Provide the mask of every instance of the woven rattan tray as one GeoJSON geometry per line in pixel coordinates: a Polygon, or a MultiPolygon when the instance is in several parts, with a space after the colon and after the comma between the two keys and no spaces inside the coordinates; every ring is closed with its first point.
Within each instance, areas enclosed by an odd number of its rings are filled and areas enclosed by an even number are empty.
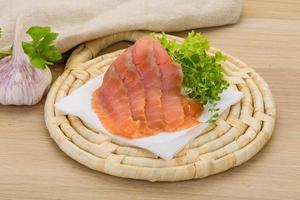
{"type": "MultiPolygon", "coordinates": [[[[52,86],[47,98],[45,108],[45,120],[51,136],[63,152],[75,160],[92,169],[116,176],[153,181],[176,181],[201,178],[224,171],[244,163],[256,154],[266,143],[270,138],[274,128],[276,111],[273,98],[267,83],[251,68],[234,57],[224,53],[227,57],[227,61],[222,63],[226,78],[231,84],[236,86],[244,95],[242,100],[223,113],[215,125],[211,126],[204,134],[196,138],[171,160],[166,161],[145,150],[119,143],[108,136],[98,132],[82,122],[79,118],[72,116],[66,116],[55,110],[54,104],[87,81],[103,72],[123,50],[96,57],[103,48],[120,41],[134,41],[147,33],[136,31],[121,33],[91,41],[81,45],[71,55],[66,65],[66,69],[52,86]]],[[[182,42],[182,38],[167,36],[171,38],[182,42]]],[[[213,52],[217,50],[212,48],[209,52],[213,52]]]]}

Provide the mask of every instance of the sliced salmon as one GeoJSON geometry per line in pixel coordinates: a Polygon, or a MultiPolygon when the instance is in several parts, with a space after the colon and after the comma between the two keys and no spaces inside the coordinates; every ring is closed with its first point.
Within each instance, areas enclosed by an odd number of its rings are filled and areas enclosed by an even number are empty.
{"type": "Polygon", "coordinates": [[[144,85],[139,73],[135,67],[132,62],[132,48],[129,48],[122,54],[118,57],[114,63],[115,70],[118,74],[127,90],[129,101],[131,111],[133,120],[135,120],[137,124],[140,134],[144,135],[148,135],[153,133],[154,131],[147,126],[145,111],[145,107],[146,101],[145,94],[146,96],[144,85]]]}
{"type": "Polygon", "coordinates": [[[164,119],[166,123],[165,130],[168,131],[173,131],[179,129],[184,123],[185,118],[185,114],[183,109],[182,100],[183,96],[180,91],[182,82],[182,72],[180,66],[174,63],[166,51],[160,43],[155,40],[151,40],[153,41],[155,58],[157,64],[160,70],[161,76],[162,88],[162,107],[163,111],[164,119]]]}
{"type": "Polygon", "coordinates": [[[140,74],[142,80],[144,84],[146,95],[145,114],[149,128],[156,130],[162,130],[165,124],[163,117],[162,106],[161,102],[162,90],[161,77],[159,69],[153,60],[153,39],[150,37],[143,37],[136,42],[132,49],[132,59],[135,66],[137,70],[140,74]]]}
{"type": "Polygon", "coordinates": [[[92,100],[93,104],[98,116],[105,128],[111,131],[116,134],[124,136],[130,138],[136,138],[141,136],[140,132],[138,131],[136,122],[133,120],[130,109],[128,96],[127,91],[122,81],[119,76],[115,71],[114,63],[106,73],[104,77],[102,86],[94,92],[92,100]]]}
{"type": "Polygon", "coordinates": [[[197,102],[193,101],[189,99],[181,93],[181,88],[183,76],[181,68],[178,64],[174,63],[163,46],[157,41],[153,40],[154,44],[155,56],[156,62],[160,69],[163,88],[162,103],[164,118],[167,124],[165,128],[166,131],[174,131],[176,130],[190,127],[198,123],[198,118],[203,109],[202,105],[197,102]]]}
{"type": "Polygon", "coordinates": [[[178,64],[174,63],[162,45],[151,37],[147,36],[140,39],[131,47],[122,53],[113,63],[106,72],[104,76],[102,85],[93,93],[92,100],[92,106],[103,125],[106,129],[115,134],[130,138],[138,138],[159,133],[161,131],[166,131],[170,132],[190,127],[198,123],[197,119],[204,108],[200,104],[189,99],[181,93],[181,87],[183,76],[181,68],[178,64]]]}

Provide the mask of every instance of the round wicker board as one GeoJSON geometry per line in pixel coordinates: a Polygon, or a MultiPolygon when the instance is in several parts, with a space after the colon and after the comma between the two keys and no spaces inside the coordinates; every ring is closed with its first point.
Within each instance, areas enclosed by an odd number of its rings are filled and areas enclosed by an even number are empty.
{"type": "MultiPolygon", "coordinates": [[[[62,114],[56,110],[54,104],[87,81],[103,72],[123,50],[96,57],[103,48],[120,41],[135,41],[147,33],[139,31],[121,33],[91,41],[81,45],[71,55],[66,65],[66,70],[53,84],[47,98],[45,106],[45,120],[51,136],[63,152],[75,160],[92,169],[115,176],[153,181],[176,181],[201,178],[224,171],[244,163],[256,154],[266,143],[270,138],[274,128],[276,111],[274,101],[267,83],[251,68],[234,57],[224,53],[227,57],[227,61],[222,63],[226,79],[240,91],[244,93],[243,99],[222,114],[215,125],[211,125],[204,134],[198,137],[191,142],[171,160],[166,161],[143,149],[127,146],[118,142],[83,123],[79,118],[62,114]]],[[[180,41],[184,39],[168,35],[168,37],[180,41]]],[[[213,48],[209,52],[217,51],[213,48]]]]}

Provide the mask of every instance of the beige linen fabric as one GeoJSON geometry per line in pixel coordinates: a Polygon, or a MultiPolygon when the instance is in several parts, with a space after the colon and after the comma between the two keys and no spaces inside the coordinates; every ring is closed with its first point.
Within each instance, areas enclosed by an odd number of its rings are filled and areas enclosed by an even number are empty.
{"type": "Polygon", "coordinates": [[[0,0],[0,26],[3,30],[3,35],[0,41],[0,49],[11,44],[13,36],[14,25],[17,15],[22,14],[24,17],[25,31],[31,26],[35,25],[44,26],[51,26],[54,31],[59,33],[59,38],[57,44],[60,50],[63,52],[85,41],[112,34],[123,31],[138,30],[164,31],[168,32],[173,31],[179,31],[204,27],[216,26],[235,23],[238,19],[240,15],[241,5],[241,0],[25,0],[0,0]]]}

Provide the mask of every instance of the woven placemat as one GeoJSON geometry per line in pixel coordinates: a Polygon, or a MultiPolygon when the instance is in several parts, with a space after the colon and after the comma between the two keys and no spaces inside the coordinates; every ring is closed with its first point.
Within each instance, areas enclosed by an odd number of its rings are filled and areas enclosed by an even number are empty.
{"type": "MultiPolygon", "coordinates": [[[[244,163],[256,154],[266,143],[270,138],[274,128],[276,111],[274,101],[267,83],[251,68],[234,57],[224,53],[228,60],[222,63],[226,79],[240,91],[245,94],[242,100],[225,111],[218,120],[215,125],[211,125],[204,134],[196,138],[171,160],[165,161],[146,150],[121,144],[108,136],[101,133],[85,124],[77,117],[64,115],[56,110],[54,104],[87,81],[103,72],[123,50],[119,50],[102,56],[96,56],[103,48],[120,41],[135,41],[147,33],[139,31],[125,32],[94,40],[81,45],[71,55],[66,65],[66,69],[60,77],[54,82],[48,95],[45,106],[45,120],[51,136],[63,152],[75,160],[92,169],[116,176],[153,181],[176,181],[201,178],[224,171],[244,163]]],[[[184,39],[168,35],[168,37],[179,41],[184,39]]],[[[212,48],[209,52],[211,53],[218,50],[212,48]]]]}

